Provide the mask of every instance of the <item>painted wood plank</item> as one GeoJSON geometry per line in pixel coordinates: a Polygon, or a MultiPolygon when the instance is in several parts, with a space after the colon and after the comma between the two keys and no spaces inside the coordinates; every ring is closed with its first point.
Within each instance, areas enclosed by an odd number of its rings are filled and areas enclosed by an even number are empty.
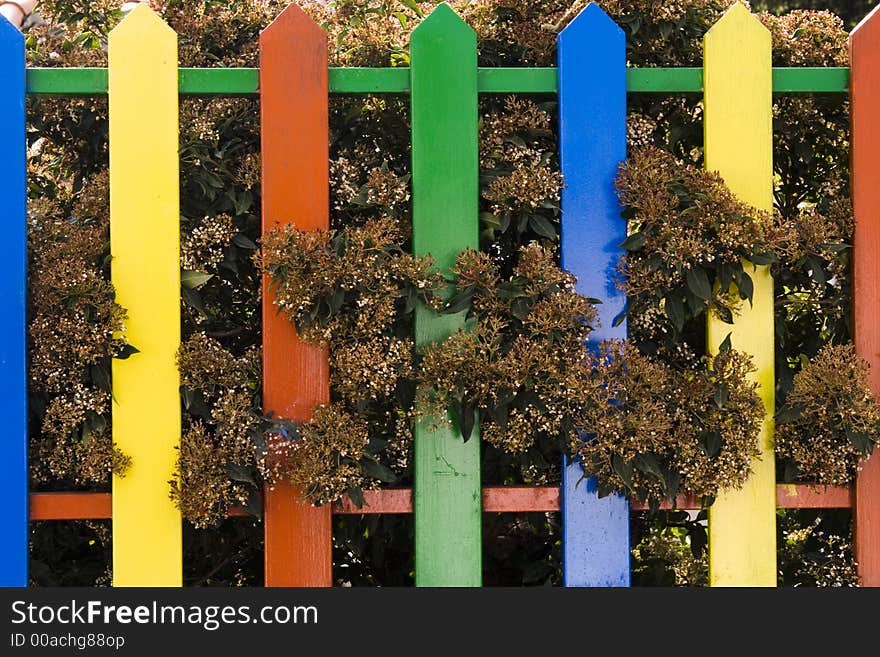
{"type": "Polygon", "coordinates": [[[133,459],[127,476],[113,478],[113,586],[181,586],[182,580],[182,516],[169,498],[168,483],[175,469],[181,430],[179,379],[176,356],[180,341],[179,190],[178,155],[177,36],[147,5],[138,5],[109,35],[109,128],[110,150],[111,275],[119,303],[128,310],[126,329],[128,340],[141,351],[125,360],[112,361],[113,385],[112,433],[114,442],[133,459]]]}
{"type": "Polygon", "coordinates": [[[22,587],[28,585],[27,561],[28,513],[27,420],[26,325],[26,220],[25,63],[23,34],[4,18],[0,17],[0,159],[0,197],[3,203],[2,222],[4,237],[4,256],[0,260],[0,396],[4,427],[0,441],[0,493],[6,509],[3,519],[3,531],[0,535],[0,587],[22,587]]]}
{"type": "MultiPolygon", "coordinates": [[[[478,248],[478,132],[476,35],[445,2],[413,31],[411,47],[411,87],[413,219],[413,241],[415,254],[431,253],[440,269],[449,269],[458,254],[467,247],[478,248]]],[[[432,420],[423,420],[415,429],[414,500],[415,524],[415,578],[417,586],[479,586],[482,580],[481,551],[480,437],[476,427],[469,441],[464,443],[458,428],[448,424],[432,430],[432,420]]],[[[464,324],[462,315],[439,317],[422,307],[416,313],[415,338],[417,348],[444,339],[464,324]]]]}
{"type": "MultiPolygon", "coordinates": [[[[558,52],[561,168],[563,175],[561,248],[562,266],[578,277],[577,290],[584,295],[603,300],[598,307],[600,326],[592,333],[589,348],[595,349],[602,340],[627,338],[626,322],[614,327],[614,318],[625,308],[625,295],[615,287],[614,279],[621,252],[618,246],[626,239],[626,221],[622,218],[614,183],[620,163],[626,158],[626,61],[624,32],[595,4],[591,2],[558,36],[558,52]]],[[[628,586],[630,582],[629,527],[629,503],[623,495],[615,495],[599,498],[595,478],[580,481],[584,473],[579,462],[564,467],[562,489],[563,581],[565,586],[628,586]]]]}
{"type": "MultiPolygon", "coordinates": [[[[111,519],[111,493],[62,492],[58,493],[29,493],[30,521],[94,519],[111,519]]],[[[560,487],[488,487],[482,489],[483,513],[558,512],[561,508],[560,487]]],[[[854,504],[854,488],[809,484],[776,484],[776,508],[790,509],[799,508],[831,509],[836,508],[852,508],[854,504]]],[[[359,509],[348,497],[343,497],[342,504],[332,507],[332,513],[338,515],[404,514],[413,513],[412,488],[382,489],[364,491],[365,505],[359,509]]],[[[699,510],[699,501],[691,496],[679,495],[676,501],[676,509],[699,510]]],[[[244,517],[250,515],[242,507],[230,506],[228,517],[244,517]]],[[[631,510],[647,510],[647,504],[632,501],[631,510]]],[[[665,501],[660,509],[670,509],[671,505],[665,501]]]]}
{"type": "MultiPolygon", "coordinates": [[[[743,201],[760,209],[771,210],[773,205],[771,41],[769,31],[738,2],[706,34],[704,44],[705,157],[707,169],[719,172],[733,192],[743,201]]],[[[714,354],[729,332],[733,347],[750,354],[758,371],[753,375],[766,410],[765,422],[759,437],[761,458],[752,462],[753,473],[742,490],[722,492],[710,511],[710,581],[713,586],[776,586],[776,559],[775,470],[773,446],[774,382],[774,343],[773,283],[768,266],[759,267],[753,272],[749,263],[748,268],[754,283],[753,306],[744,303],[733,327],[710,315],[708,322],[708,348],[714,354]]]]}
{"type": "MultiPolygon", "coordinates": [[[[180,68],[179,73],[179,90],[182,95],[234,97],[258,95],[259,70],[254,68],[180,68]]],[[[107,70],[100,68],[30,68],[27,72],[27,94],[63,96],[95,96],[107,93],[107,70]]],[[[376,93],[409,94],[410,71],[404,67],[392,68],[330,68],[329,73],[329,90],[335,94],[376,93]]],[[[515,68],[494,67],[478,69],[478,89],[480,93],[555,93],[557,89],[557,72],[555,68],[515,68]]],[[[849,69],[845,67],[808,67],[788,68],[780,67],[773,70],[773,93],[844,93],[848,91],[849,69]]],[[[631,68],[627,70],[627,89],[629,93],[702,93],[702,68],[653,68],[631,68]]]]}
{"type": "MultiPolygon", "coordinates": [[[[302,230],[325,230],[329,228],[329,153],[327,48],[325,32],[295,4],[291,4],[260,35],[260,83],[262,167],[262,230],[289,222],[302,230]]],[[[265,586],[330,586],[332,582],[331,512],[329,506],[315,507],[303,501],[302,491],[283,483],[265,491],[265,586]]],[[[308,421],[316,404],[329,403],[329,366],[327,350],[301,342],[290,320],[277,312],[267,276],[263,280],[263,343],[264,409],[278,416],[296,421],[308,421]]]]}
{"type": "MultiPolygon", "coordinates": [[[[873,393],[880,398],[880,257],[880,131],[877,126],[880,113],[880,10],[875,9],[854,30],[850,39],[851,81],[851,167],[852,195],[855,215],[854,282],[854,339],[858,353],[870,363],[869,381],[873,393]]],[[[880,456],[875,452],[857,475],[855,499],[855,556],[862,584],[866,586],[880,586],[880,456]]]]}

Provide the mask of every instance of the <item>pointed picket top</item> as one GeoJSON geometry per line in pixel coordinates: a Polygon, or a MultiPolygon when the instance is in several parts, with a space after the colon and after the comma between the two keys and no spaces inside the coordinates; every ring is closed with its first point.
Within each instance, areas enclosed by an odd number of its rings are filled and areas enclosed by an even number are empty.
{"type": "Polygon", "coordinates": [[[578,15],[558,34],[558,40],[561,45],[565,40],[579,38],[582,34],[585,39],[584,43],[588,46],[590,39],[603,32],[607,32],[615,37],[625,38],[625,34],[622,28],[595,2],[591,2],[578,13],[578,15]]]}
{"type": "MultiPolygon", "coordinates": [[[[283,35],[287,36],[292,32],[300,35],[305,34],[309,40],[320,40],[326,43],[326,34],[317,22],[296,3],[291,3],[265,28],[260,33],[261,44],[266,40],[274,39],[275,35],[283,35]]],[[[290,44],[295,48],[296,43],[290,44]]]]}
{"type": "Polygon", "coordinates": [[[462,37],[476,39],[476,32],[445,2],[436,7],[413,31],[411,37],[414,44],[420,39],[421,35],[440,36],[447,34],[454,37],[462,37]]]}
{"type": "Polygon", "coordinates": [[[873,9],[869,14],[862,19],[852,31],[850,35],[850,40],[853,44],[858,40],[863,40],[872,36],[876,37],[877,30],[880,30],[880,6],[873,9]]]}
{"type": "Polygon", "coordinates": [[[744,5],[740,2],[736,2],[724,14],[707,32],[704,37],[705,42],[708,46],[709,41],[717,39],[731,39],[738,40],[747,38],[749,34],[758,33],[762,34],[769,44],[771,40],[771,33],[764,24],[744,5]]]}
{"type": "MultiPolygon", "coordinates": [[[[880,7],[874,7],[870,14],[864,17],[849,35],[850,49],[861,47],[867,48],[877,43],[880,38],[880,17],[880,7]]],[[[876,44],[873,49],[877,49],[876,44]]]]}
{"type": "Polygon", "coordinates": [[[132,32],[147,35],[153,33],[160,37],[168,34],[176,40],[177,36],[173,29],[156,13],[152,10],[147,3],[140,3],[134,8],[127,15],[108,35],[108,44],[115,39],[119,39],[132,32]]]}
{"type": "Polygon", "coordinates": [[[704,60],[703,83],[706,108],[704,126],[707,169],[721,173],[730,189],[744,202],[763,209],[772,210],[772,185],[768,176],[772,176],[772,43],[770,31],[738,1],[704,36],[704,60]],[[742,153],[754,153],[757,160],[749,161],[742,153]]]}

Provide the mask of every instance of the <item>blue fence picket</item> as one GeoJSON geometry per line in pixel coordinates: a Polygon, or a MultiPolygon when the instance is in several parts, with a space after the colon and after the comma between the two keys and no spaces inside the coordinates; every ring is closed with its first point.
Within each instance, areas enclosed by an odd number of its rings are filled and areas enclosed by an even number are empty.
{"type": "Polygon", "coordinates": [[[0,439],[0,497],[4,504],[3,529],[0,540],[0,587],[19,587],[27,585],[27,540],[28,518],[27,475],[27,413],[25,337],[26,263],[26,229],[25,200],[26,196],[25,81],[24,38],[5,18],[0,17],[0,128],[4,129],[0,143],[0,202],[4,240],[4,253],[0,261],[0,406],[4,423],[0,439]]]}
{"type": "MultiPolygon", "coordinates": [[[[625,308],[625,295],[615,287],[614,281],[621,244],[627,235],[613,183],[619,165],[626,157],[626,66],[624,33],[596,4],[590,3],[558,36],[558,61],[561,165],[565,185],[562,195],[561,265],[578,277],[578,292],[603,301],[598,307],[601,326],[591,335],[591,349],[604,339],[626,338],[626,323],[613,326],[614,320],[625,308]]],[[[628,586],[630,582],[629,527],[629,503],[622,495],[598,498],[595,478],[583,479],[581,465],[576,463],[564,468],[562,489],[563,579],[565,586],[628,586]]]]}

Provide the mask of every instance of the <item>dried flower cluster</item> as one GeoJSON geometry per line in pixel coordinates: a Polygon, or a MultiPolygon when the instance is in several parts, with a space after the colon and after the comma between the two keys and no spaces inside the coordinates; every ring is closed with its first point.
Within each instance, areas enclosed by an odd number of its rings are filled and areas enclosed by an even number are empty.
{"type": "Polygon", "coordinates": [[[584,459],[586,473],[598,475],[600,489],[626,491],[653,504],[672,499],[681,491],[689,492],[709,505],[720,490],[741,487],[751,471],[750,463],[758,454],[757,436],[763,422],[764,409],[753,382],[747,377],[753,370],[749,357],[726,348],[713,357],[706,357],[688,369],[680,370],[641,354],[634,346],[603,345],[596,359],[597,384],[585,391],[594,402],[585,406],[581,425],[587,433],[573,441],[572,449],[584,459]]]}
{"type": "Polygon", "coordinates": [[[279,461],[275,477],[282,477],[304,492],[306,498],[318,504],[330,504],[339,500],[343,494],[348,494],[355,501],[363,504],[362,490],[375,488],[383,480],[394,480],[394,475],[374,458],[370,444],[370,431],[367,421],[362,417],[346,411],[342,405],[322,405],[315,409],[310,420],[300,425],[296,434],[274,439],[278,447],[274,452],[279,461]]]}
{"type": "Polygon", "coordinates": [[[802,511],[788,511],[780,520],[779,553],[779,584],[791,586],[834,587],[858,587],[860,583],[854,556],[851,521],[847,520],[840,529],[834,525],[834,515],[822,512],[810,518],[802,511]]]}
{"type": "Polygon", "coordinates": [[[629,220],[629,236],[622,246],[628,251],[622,271],[624,286],[637,313],[646,313],[653,321],[637,322],[646,339],[671,347],[679,338],[688,321],[704,315],[710,309],[725,321],[732,322],[740,300],[752,298],[753,284],[748,268],[743,265],[743,259],[759,265],[776,261],[775,251],[786,238],[782,225],[765,212],[761,212],[740,202],[726,186],[719,175],[680,162],[668,152],[655,147],[646,147],[635,152],[621,169],[617,182],[625,217],[629,220]],[[668,321],[657,323],[660,308],[668,321]]]}
{"type": "Polygon", "coordinates": [[[419,378],[424,392],[419,401],[420,415],[442,421],[448,408],[453,408],[466,439],[474,412],[478,412],[483,440],[509,453],[526,453],[540,440],[557,441],[574,430],[574,422],[583,392],[579,387],[584,346],[597,316],[590,300],[574,291],[574,277],[558,268],[552,251],[535,244],[522,248],[511,278],[505,280],[488,255],[468,250],[460,255],[454,269],[458,292],[449,303],[452,311],[464,305],[476,321],[476,326],[457,331],[447,340],[426,346],[419,378]]]}
{"type": "Polygon", "coordinates": [[[332,343],[334,347],[348,340],[365,340],[381,334],[393,325],[400,309],[411,312],[419,301],[438,307],[439,299],[434,295],[443,278],[431,271],[432,261],[425,257],[413,257],[399,247],[400,235],[395,221],[380,219],[361,226],[334,231],[301,231],[289,224],[280,225],[262,236],[263,253],[256,256],[265,274],[271,277],[275,304],[294,324],[303,339],[318,344],[332,343]]]}
{"type": "Polygon", "coordinates": [[[28,340],[29,354],[29,402],[41,418],[32,434],[30,463],[32,477],[38,483],[47,483],[57,479],[69,481],[76,485],[108,483],[111,472],[124,475],[129,459],[112,445],[110,433],[110,360],[115,357],[125,357],[132,352],[124,335],[125,310],[115,303],[113,289],[107,280],[107,237],[109,210],[107,199],[99,191],[105,191],[106,173],[101,173],[91,180],[86,192],[62,201],[45,198],[30,204],[28,242],[29,256],[28,273],[30,282],[28,340]]]}
{"type": "Polygon", "coordinates": [[[264,435],[265,422],[258,410],[261,378],[261,351],[252,347],[237,357],[214,339],[202,333],[193,333],[180,348],[178,356],[184,407],[188,412],[180,448],[177,469],[171,482],[170,495],[185,517],[197,527],[210,527],[225,519],[229,507],[234,504],[248,506],[258,491],[259,474],[267,469],[267,450],[264,435]]]}
{"type": "Polygon", "coordinates": [[[793,461],[798,476],[803,479],[831,485],[847,485],[853,481],[861,459],[871,455],[875,444],[880,438],[880,409],[870,389],[868,379],[868,363],[856,353],[853,345],[826,345],[794,378],[793,386],[786,398],[786,405],[777,416],[776,449],[778,455],[793,461]]]}

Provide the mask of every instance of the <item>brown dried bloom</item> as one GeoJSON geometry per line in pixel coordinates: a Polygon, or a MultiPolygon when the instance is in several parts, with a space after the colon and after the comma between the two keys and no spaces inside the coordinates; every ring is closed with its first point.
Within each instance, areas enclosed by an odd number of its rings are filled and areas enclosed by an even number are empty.
{"type": "Polygon", "coordinates": [[[653,504],[675,497],[679,491],[687,491],[709,503],[721,489],[740,488],[751,472],[750,463],[758,455],[757,438],[764,416],[763,405],[756,392],[756,385],[746,377],[754,369],[745,355],[730,351],[706,358],[700,366],[684,370],[676,369],[645,356],[629,344],[605,343],[595,358],[592,379],[583,389],[585,402],[576,423],[585,434],[571,437],[571,450],[581,456],[587,476],[598,476],[600,490],[627,492],[653,504]]]}
{"type": "Polygon", "coordinates": [[[492,203],[492,211],[496,214],[536,209],[546,203],[556,204],[559,200],[562,186],[562,174],[542,163],[535,164],[517,164],[511,174],[496,178],[483,193],[483,197],[492,203]]]}
{"type": "Polygon", "coordinates": [[[100,174],[92,180],[92,186],[74,201],[80,215],[68,218],[60,205],[46,199],[30,204],[28,240],[29,252],[29,390],[32,407],[41,409],[40,431],[32,436],[31,449],[36,456],[31,459],[34,480],[41,483],[60,478],[77,484],[107,484],[111,472],[123,473],[128,459],[112,446],[109,429],[110,358],[121,355],[127,344],[124,335],[125,310],[114,302],[115,294],[106,271],[107,224],[104,176],[100,174]]]}
{"type": "Polygon", "coordinates": [[[766,12],[758,13],[758,18],[771,32],[774,60],[774,64],[781,64],[787,66],[800,66],[823,67],[844,66],[848,65],[848,34],[842,19],[829,11],[801,10],[793,10],[779,16],[766,12]]]}
{"type": "Polygon", "coordinates": [[[255,256],[263,271],[272,277],[276,306],[293,321],[303,339],[318,344],[334,340],[339,343],[351,340],[363,340],[387,332],[404,305],[411,311],[418,299],[436,307],[434,292],[442,283],[440,275],[431,271],[432,261],[426,257],[415,257],[401,250],[398,223],[391,219],[381,219],[338,231],[300,231],[289,225],[276,227],[263,235],[263,253],[255,256]]]}
{"type": "Polygon", "coordinates": [[[880,434],[880,412],[868,383],[869,364],[856,353],[854,344],[826,345],[794,378],[793,387],[786,397],[785,406],[777,418],[776,451],[779,456],[792,459],[797,466],[799,476],[803,479],[829,485],[847,485],[853,481],[861,460],[871,454],[880,434]]]}
{"type": "Polygon", "coordinates": [[[219,214],[212,218],[207,217],[196,223],[194,227],[189,226],[182,236],[180,250],[181,266],[183,270],[206,272],[215,272],[218,266],[223,259],[225,251],[238,231],[234,225],[232,217],[227,214],[219,214]]]}
{"type": "Polygon", "coordinates": [[[203,424],[195,421],[182,435],[178,461],[178,467],[170,483],[170,497],[185,517],[197,527],[211,527],[226,518],[230,504],[234,498],[233,489],[228,477],[226,467],[227,457],[223,449],[217,446],[203,424]]]}
{"type": "Polygon", "coordinates": [[[446,340],[424,347],[421,370],[417,372],[423,392],[418,399],[417,414],[440,424],[445,421],[447,408],[452,408],[459,421],[479,411],[481,432],[485,441],[508,453],[519,454],[528,451],[540,436],[554,440],[572,429],[572,421],[581,400],[579,372],[595,311],[589,300],[574,291],[574,279],[554,262],[552,250],[533,244],[520,250],[518,262],[509,280],[503,280],[496,266],[484,255],[468,250],[458,257],[455,269],[459,297],[469,298],[478,321],[474,327],[457,331],[446,340]]]}
{"type": "Polygon", "coordinates": [[[304,492],[307,499],[320,504],[334,503],[352,489],[362,489],[373,488],[378,482],[367,477],[362,472],[358,462],[367,455],[366,450],[371,435],[365,419],[344,410],[339,404],[319,405],[314,411],[311,419],[299,427],[300,436],[289,440],[276,441],[279,467],[274,476],[284,477],[292,484],[304,492]]]}
{"type": "Polygon", "coordinates": [[[400,380],[411,376],[413,343],[411,339],[399,339],[384,334],[367,340],[334,345],[330,352],[331,385],[336,393],[354,405],[360,400],[378,401],[390,398],[394,393],[400,380]]]}
{"type": "Polygon", "coordinates": [[[259,351],[253,350],[237,358],[218,341],[202,333],[194,333],[181,346],[178,353],[178,365],[181,375],[181,384],[189,389],[213,395],[221,392],[225,389],[246,387],[259,377],[260,363],[259,351]]]}

